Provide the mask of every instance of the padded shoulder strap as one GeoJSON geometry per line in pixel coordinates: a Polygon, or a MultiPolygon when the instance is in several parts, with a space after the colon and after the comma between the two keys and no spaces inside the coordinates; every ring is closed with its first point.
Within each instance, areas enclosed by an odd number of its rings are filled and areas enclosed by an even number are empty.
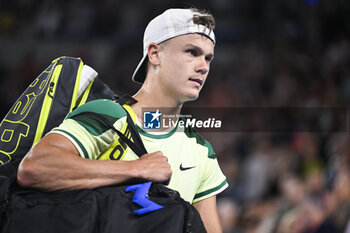
{"type": "Polygon", "coordinates": [[[115,101],[117,102],[122,106],[127,103],[127,104],[132,105],[136,103],[138,101],[132,97],[128,95],[124,95],[120,97],[119,98],[119,99],[115,101]]]}

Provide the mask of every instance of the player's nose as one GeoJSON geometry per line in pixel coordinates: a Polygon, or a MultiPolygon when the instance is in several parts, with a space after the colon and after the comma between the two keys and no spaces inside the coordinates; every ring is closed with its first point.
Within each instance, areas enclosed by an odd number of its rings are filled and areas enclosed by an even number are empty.
{"type": "Polygon", "coordinates": [[[210,66],[209,62],[206,60],[205,56],[201,56],[199,57],[198,58],[198,62],[196,66],[196,72],[200,73],[202,75],[206,74],[209,70],[210,66]]]}

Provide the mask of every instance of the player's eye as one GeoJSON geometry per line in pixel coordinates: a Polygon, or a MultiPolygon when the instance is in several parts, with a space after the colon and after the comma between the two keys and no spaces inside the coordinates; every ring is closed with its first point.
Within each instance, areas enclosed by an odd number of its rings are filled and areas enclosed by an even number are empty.
{"type": "Polygon", "coordinates": [[[213,56],[207,56],[206,55],[205,60],[209,63],[213,60],[213,56]]]}
{"type": "Polygon", "coordinates": [[[188,49],[187,51],[186,49],[186,52],[193,56],[196,56],[197,55],[197,51],[192,49],[188,49]]]}

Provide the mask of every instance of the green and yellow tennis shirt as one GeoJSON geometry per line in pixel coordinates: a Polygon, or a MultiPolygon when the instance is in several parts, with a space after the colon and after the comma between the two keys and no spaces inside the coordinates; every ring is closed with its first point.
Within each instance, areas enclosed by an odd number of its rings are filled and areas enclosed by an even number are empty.
{"type": "MultiPolygon", "coordinates": [[[[178,191],[183,199],[191,203],[202,200],[217,194],[224,190],[228,185],[225,177],[220,168],[214,151],[210,143],[206,140],[192,128],[182,128],[178,126],[165,134],[154,134],[148,133],[137,126],[139,133],[147,151],[150,153],[160,150],[167,157],[173,173],[168,187],[178,191]]],[[[136,115],[132,109],[128,104],[123,106],[110,100],[95,100],[85,104],[70,113],[59,127],[53,129],[53,132],[61,134],[68,138],[75,146],[78,150],[81,156],[88,159],[103,160],[124,160],[128,161],[138,159],[138,157],[119,137],[116,133],[107,126],[92,117],[85,115],[77,115],[82,112],[94,112],[103,115],[113,122],[114,127],[130,138],[126,120],[126,109],[135,123],[136,121],[136,115]]]]}

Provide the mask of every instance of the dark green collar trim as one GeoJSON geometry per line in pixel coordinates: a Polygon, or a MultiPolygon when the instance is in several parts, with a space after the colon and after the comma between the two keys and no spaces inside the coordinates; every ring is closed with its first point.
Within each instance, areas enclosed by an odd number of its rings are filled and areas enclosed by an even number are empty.
{"type": "Polygon", "coordinates": [[[167,138],[171,136],[175,133],[177,129],[177,125],[175,126],[173,130],[165,134],[153,134],[145,132],[144,130],[137,125],[137,129],[140,134],[147,137],[155,139],[163,139],[167,138]]]}

